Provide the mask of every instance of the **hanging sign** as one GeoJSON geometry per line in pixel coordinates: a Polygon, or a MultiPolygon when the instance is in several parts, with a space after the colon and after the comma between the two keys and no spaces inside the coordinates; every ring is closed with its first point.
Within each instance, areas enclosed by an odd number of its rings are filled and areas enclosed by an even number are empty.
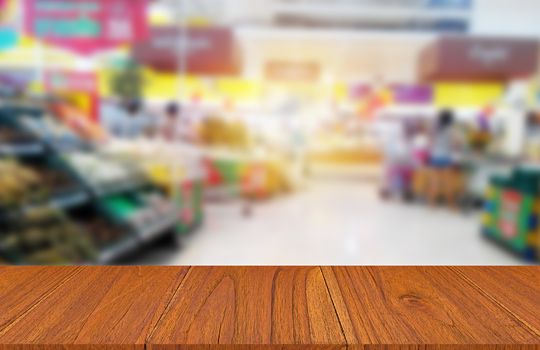
{"type": "Polygon", "coordinates": [[[25,8],[24,24],[27,33],[48,43],[74,51],[80,54],[88,54],[141,40],[147,37],[148,31],[146,14],[147,0],[24,0],[25,8]]]}
{"type": "Polygon", "coordinates": [[[233,30],[226,28],[215,27],[203,28],[190,28],[183,32],[179,28],[173,27],[152,27],[148,40],[137,42],[133,47],[132,54],[136,62],[142,65],[150,67],[156,70],[175,73],[179,70],[180,54],[185,57],[185,72],[189,74],[213,76],[218,75],[238,75],[241,71],[241,64],[233,30]],[[185,40],[180,40],[180,35],[185,35],[185,40]]]}
{"type": "Polygon", "coordinates": [[[539,46],[537,40],[497,38],[478,38],[444,37],[425,48],[421,56],[419,64],[420,79],[424,81],[439,81],[443,80],[462,81],[508,81],[518,78],[522,79],[534,75],[537,71],[539,59],[539,46]]]}

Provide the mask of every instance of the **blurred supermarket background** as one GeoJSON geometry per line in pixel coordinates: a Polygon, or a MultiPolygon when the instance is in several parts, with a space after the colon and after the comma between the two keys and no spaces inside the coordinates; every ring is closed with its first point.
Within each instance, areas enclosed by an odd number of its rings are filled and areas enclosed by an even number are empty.
{"type": "Polygon", "coordinates": [[[0,0],[0,264],[211,264],[215,265],[408,264],[534,264],[540,257],[540,1],[534,0],[0,0]]]}

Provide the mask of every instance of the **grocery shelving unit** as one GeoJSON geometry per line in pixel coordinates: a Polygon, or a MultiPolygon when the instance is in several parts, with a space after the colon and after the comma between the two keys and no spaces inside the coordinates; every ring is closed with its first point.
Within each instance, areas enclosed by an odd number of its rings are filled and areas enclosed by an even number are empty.
{"type": "Polygon", "coordinates": [[[167,234],[176,234],[177,220],[173,203],[134,166],[103,154],[85,142],[38,106],[4,105],[0,107],[0,166],[10,167],[0,177],[0,192],[4,192],[0,199],[0,259],[13,264],[36,264],[111,263],[126,255],[135,251],[150,241],[167,234]]]}
{"type": "MultiPolygon", "coordinates": [[[[157,140],[116,140],[109,142],[102,152],[133,163],[137,163],[154,185],[160,188],[174,202],[177,212],[168,218],[172,219],[176,216],[177,231],[180,235],[191,234],[204,223],[204,214],[203,195],[206,191],[204,180],[205,175],[202,163],[202,156],[199,151],[192,147],[177,143],[162,142],[157,140]]],[[[153,236],[152,231],[144,230],[140,235],[144,238],[153,236]]],[[[163,223],[157,222],[154,226],[166,225],[166,216],[163,223]]]]}

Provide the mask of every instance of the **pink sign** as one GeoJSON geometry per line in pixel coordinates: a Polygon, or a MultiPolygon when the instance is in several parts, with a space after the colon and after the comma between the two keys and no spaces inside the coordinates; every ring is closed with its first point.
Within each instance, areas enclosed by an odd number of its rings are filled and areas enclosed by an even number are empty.
{"type": "Polygon", "coordinates": [[[228,28],[213,27],[207,28],[191,28],[186,31],[186,41],[185,50],[181,52],[178,44],[181,33],[179,28],[168,26],[164,27],[151,27],[149,39],[134,44],[132,53],[134,58],[138,63],[152,67],[159,70],[168,71],[178,71],[180,52],[186,56],[186,71],[192,74],[205,75],[235,75],[239,73],[241,67],[234,32],[228,28]]]}
{"type": "Polygon", "coordinates": [[[28,33],[51,44],[71,50],[81,54],[88,54],[145,39],[148,35],[147,14],[146,16],[147,0],[24,0],[25,8],[25,28],[28,33]]]}

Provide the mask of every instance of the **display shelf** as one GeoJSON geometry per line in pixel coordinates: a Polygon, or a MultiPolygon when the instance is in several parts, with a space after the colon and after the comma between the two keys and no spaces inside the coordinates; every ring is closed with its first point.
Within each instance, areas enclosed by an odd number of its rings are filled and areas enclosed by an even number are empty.
{"type": "Polygon", "coordinates": [[[135,251],[139,248],[139,241],[134,237],[128,237],[115,244],[110,246],[103,249],[102,250],[97,259],[97,264],[108,264],[112,263],[125,256],[135,251]]]}
{"type": "Polygon", "coordinates": [[[89,185],[93,194],[99,198],[121,193],[138,190],[148,185],[148,182],[145,182],[143,179],[137,178],[124,179],[126,180],[112,183],[98,185],[94,184],[93,185],[89,185]]]}
{"type": "Polygon", "coordinates": [[[488,242],[501,249],[516,257],[524,260],[530,263],[534,263],[538,262],[538,257],[537,253],[535,249],[531,247],[527,248],[525,251],[519,252],[509,246],[507,242],[496,237],[496,235],[488,229],[486,228],[482,230],[482,235],[484,239],[488,242]]]}
{"type": "Polygon", "coordinates": [[[56,153],[62,154],[72,152],[72,151],[83,150],[91,151],[92,150],[91,146],[86,144],[81,141],[81,142],[74,141],[74,142],[68,141],[70,142],[63,142],[49,141],[51,142],[46,142],[46,146],[53,150],[56,153]]]}
{"type": "MultiPolygon", "coordinates": [[[[31,173],[32,185],[40,186],[37,195],[8,201],[9,207],[0,208],[0,224],[6,227],[5,233],[17,238],[19,233],[30,236],[28,232],[18,230],[27,224],[27,219],[44,211],[58,212],[65,224],[73,228],[72,233],[79,232],[81,241],[91,239],[89,246],[94,252],[83,261],[75,260],[71,263],[107,264],[141,248],[145,243],[162,234],[169,233],[176,227],[176,217],[171,214],[155,212],[155,218],[147,222],[147,226],[139,228],[126,222],[119,222],[100,211],[100,201],[110,196],[119,194],[133,197],[154,187],[137,167],[99,153],[95,148],[66,131],[61,123],[46,116],[44,112],[36,108],[0,107],[0,125],[3,129],[3,136],[9,143],[0,144],[0,158],[7,157],[6,162],[13,162],[23,174],[31,173]]],[[[3,251],[2,257],[8,256],[10,263],[23,264],[31,262],[3,251]]],[[[37,262],[48,258],[48,251],[38,251],[37,262]]],[[[49,249],[63,248],[59,242],[51,240],[49,249]]],[[[6,187],[13,181],[7,178],[6,187]]]]}
{"type": "MultiPolygon", "coordinates": [[[[117,140],[112,140],[101,151],[108,155],[138,164],[144,171],[144,176],[163,193],[167,195],[174,207],[175,218],[170,218],[176,220],[176,234],[181,235],[194,230],[193,223],[197,221],[203,222],[203,199],[204,173],[202,163],[202,156],[197,148],[183,143],[167,143],[157,140],[139,140],[135,141],[117,140]]],[[[155,236],[150,233],[150,240],[155,236]]],[[[168,225],[164,223],[166,230],[168,225]]]]}
{"type": "Polygon", "coordinates": [[[86,191],[80,190],[67,195],[55,196],[51,201],[51,205],[56,208],[61,209],[65,209],[72,208],[78,206],[84,205],[90,201],[90,196],[86,191]]]}
{"type": "Polygon", "coordinates": [[[45,207],[60,210],[67,210],[87,204],[90,202],[91,198],[90,194],[84,190],[80,189],[72,192],[60,195],[54,195],[44,201],[38,201],[34,203],[22,204],[24,205],[18,207],[2,208],[0,206],[0,221],[7,222],[17,220],[23,215],[45,207]]]}
{"type": "Polygon", "coordinates": [[[493,176],[485,196],[486,200],[482,218],[482,232],[484,236],[529,261],[533,260],[540,261],[540,233],[539,229],[540,217],[540,187],[538,186],[540,177],[540,170],[521,167],[517,167],[510,176],[493,176]]]}
{"type": "Polygon", "coordinates": [[[16,158],[25,157],[38,156],[43,155],[45,151],[45,147],[43,144],[36,142],[20,144],[4,144],[0,145],[0,157],[11,157],[16,158]]]}
{"type": "Polygon", "coordinates": [[[175,214],[171,212],[171,214],[162,218],[151,224],[141,228],[135,229],[135,233],[139,238],[143,242],[148,242],[169,232],[173,230],[178,220],[175,214]]]}

